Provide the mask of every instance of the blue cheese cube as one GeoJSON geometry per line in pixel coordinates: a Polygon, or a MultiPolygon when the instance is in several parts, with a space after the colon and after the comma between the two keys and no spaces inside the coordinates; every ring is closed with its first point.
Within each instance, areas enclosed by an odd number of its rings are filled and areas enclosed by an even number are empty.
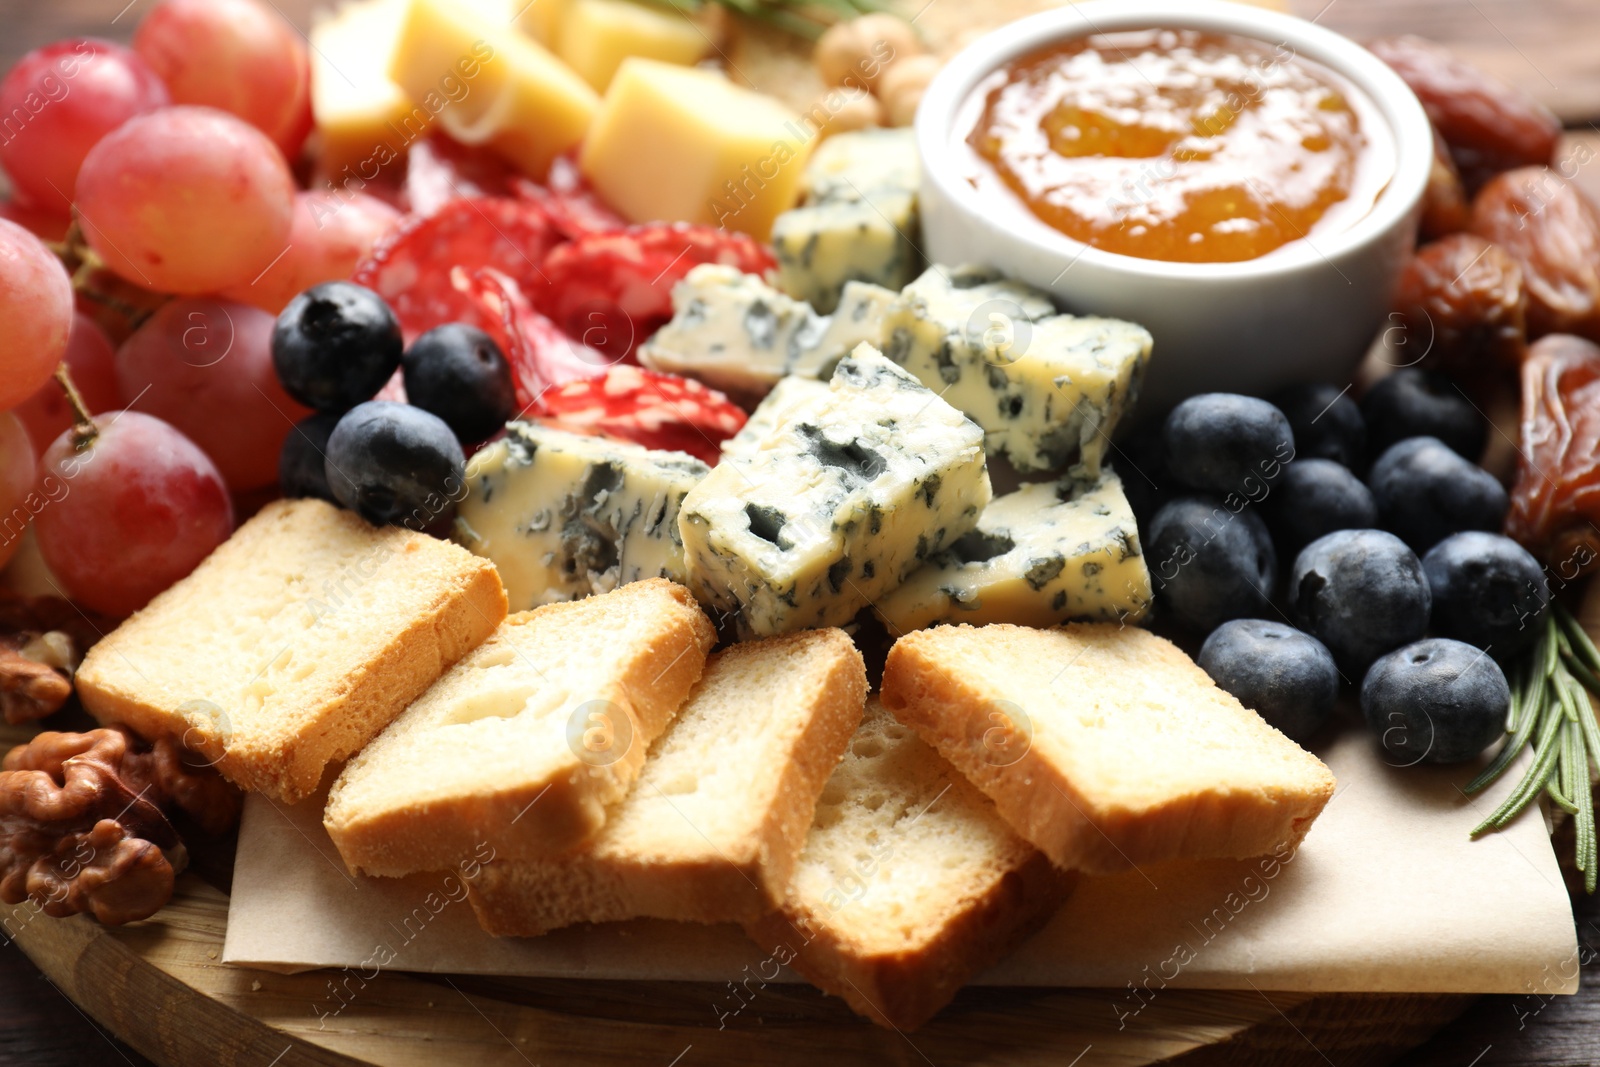
{"type": "Polygon", "coordinates": [[[965,534],[875,605],[893,636],[943,623],[1008,623],[1045,628],[1069,621],[1138,621],[1151,606],[1151,584],[1134,517],[1117,475],[1107,467],[1098,478],[1067,477],[1055,483],[1025,484],[1017,491],[995,499],[983,513],[975,530],[965,534]]]}
{"type": "Polygon", "coordinates": [[[857,200],[824,201],[789,210],[775,220],[770,238],[779,267],[775,283],[782,291],[815,307],[819,312],[831,312],[837,305],[847,281],[863,281],[897,290],[915,278],[922,262],[915,244],[919,231],[915,193],[879,191],[857,200]]]}
{"type": "Polygon", "coordinates": [[[933,267],[908,287],[890,313],[884,353],[982,426],[989,451],[1004,454],[1018,470],[1054,470],[1074,461],[1083,475],[1097,475],[1115,426],[1133,402],[1150,355],[1152,337],[1144,328],[1118,320],[1057,314],[1046,294],[983,269],[933,267]]]}
{"type": "Polygon", "coordinates": [[[830,393],[829,382],[794,376],[781,379],[751,414],[745,425],[735,436],[724,441],[720,449],[723,460],[736,456],[748,456],[760,448],[763,442],[788,421],[791,414],[805,403],[830,393]]]}
{"type": "Polygon", "coordinates": [[[705,607],[731,624],[741,637],[756,637],[809,628],[842,625],[971,528],[992,496],[979,427],[867,345],[840,363],[826,395],[802,401],[752,453],[729,456],[685,498],[679,519],[691,587],[705,607]]]}
{"type": "Polygon", "coordinates": [[[499,570],[513,613],[548,603],[578,599],[651,577],[664,577],[683,584],[687,572],[678,521],[685,495],[710,472],[710,467],[687,454],[649,450],[633,444],[580,435],[517,421],[508,426],[506,436],[475,454],[467,466],[467,495],[457,512],[455,540],[471,551],[492,561],[499,570]]]}
{"type": "Polygon", "coordinates": [[[779,265],[777,286],[787,294],[811,304],[818,312],[831,313],[840,302],[847,281],[871,282],[897,291],[913,280],[921,268],[918,193],[920,174],[914,132],[909,129],[870,129],[836,135],[821,143],[809,161],[803,179],[804,205],[779,216],[773,227],[772,242],[779,265]]]}
{"type": "Polygon", "coordinates": [[[674,317],[641,348],[640,361],[652,369],[694,377],[740,400],[754,403],[785,376],[824,377],[860,343],[881,344],[887,312],[899,294],[862,283],[849,283],[835,315],[817,316],[810,306],[774,289],[758,277],[726,266],[708,264],[696,267],[673,289],[674,317]]]}
{"type": "Polygon", "coordinates": [[[884,127],[839,133],[826,139],[813,151],[803,174],[801,188],[806,202],[859,199],[869,192],[887,190],[915,193],[919,189],[921,174],[915,131],[909,127],[889,128],[884,127]]]}

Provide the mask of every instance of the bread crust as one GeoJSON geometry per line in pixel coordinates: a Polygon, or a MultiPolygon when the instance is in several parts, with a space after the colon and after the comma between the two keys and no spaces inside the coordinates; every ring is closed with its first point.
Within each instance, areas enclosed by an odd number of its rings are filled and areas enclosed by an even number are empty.
{"type": "Polygon", "coordinates": [[[1045,925],[1076,885],[1077,874],[1056,869],[1041,852],[1034,851],[1019,865],[1001,873],[981,896],[966,902],[914,948],[888,953],[866,948],[804,908],[790,904],[782,910],[744,923],[746,931],[758,946],[826,992],[843,998],[855,1012],[886,1028],[909,1031],[920,1027],[944,1007],[967,982],[1005,957],[1045,925]]]}
{"type": "Polygon", "coordinates": [[[664,859],[660,855],[614,854],[591,843],[556,859],[531,863],[497,862],[485,865],[477,878],[468,883],[469,899],[484,931],[499,936],[535,936],[571,923],[613,921],[642,917],[709,923],[755,919],[780,904],[822,791],[838,759],[859,724],[866,696],[865,666],[859,651],[841,630],[824,630],[795,633],[732,647],[718,654],[707,668],[708,677],[719,660],[788,655],[808,645],[821,645],[833,658],[809,703],[811,711],[781,764],[773,769],[779,779],[756,830],[738,842],[714,840],[715,853],[664,859]]]}
{"type": "Polygon", "coordinates": [[[185,579],[162,594],[89,651],[76,679],[84,706],[101,722],[126,724],[144,736],[174,735],[206,756],[232,783],[291,804],[316,792],[327,768],[360,750],[449,667],[486,638],[506,615],[506,597],[493,565],[447,542],[397,528],[378,530],[320,500],[274,501],[235,534],[232,549],[227,542],[185,579]],[[393,626],[359,670],[329,678],[295,709],[299,722],[293,729],[222,728],[214,718],[186,713],[180,702],[146,684],[138,667],[136,645],[184,622],[174,614],[193,587],[206,583],[217,587],[207,595],[226,596],[231,568],[247,566],[255,553],[293,551],[274,537],[304,537],[331,526],[345,533],[370,533],[374,544],[400,556],[395,565],[411,576],[425,569],[435,592],[410,618],[374,620],[373,626],[393,626]],[[426,554],[426,568],[405,558],[426,554]]]}
{"type": "MultiPolygon", "coordinates": [[[[912,728],[994,801],[1001,816],[1061,868],[1108,874],[1144,864],[1182,858],[1243,858],[1268,853],[1282,844],[1297,845],[1333,794],[1335,782],[1326,766],[1262,723],[1263,739],[1274,748],[1273,757],[1290,750],[1302,756],[1303,772],[1294,788],[1218,781],[1215,788],[1161,795],[1158,787],[1141,807],[1120,806],[1094,794],[1053,759],[1046,745],[1034,743],[1014,762],[985,757],[997,698],[979,679],[952,667],[942,637],[951,632],[981,635],[996,657],[1005,657],[1008,633],[1021,628],[998,625],[986,627],[939,627],[901,637],[889,654],[883,682],[883,704],[901,721],[912,728]]],[[[1108,624],[1072,624],[1055,633],[1141,642],[1148,670],[1173,670],[1175,693],[1185,686],[1221,693],[1176,646],[1145,631],[1108,624]]],[[[1035,730],[1049,730],[1047,722],[1035,721],[1035,730]]]]}

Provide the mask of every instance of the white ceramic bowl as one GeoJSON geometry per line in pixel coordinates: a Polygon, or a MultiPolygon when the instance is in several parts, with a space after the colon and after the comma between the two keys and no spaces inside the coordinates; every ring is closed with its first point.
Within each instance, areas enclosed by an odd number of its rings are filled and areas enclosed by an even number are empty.
{"type": "Polygon", "coordinates": [[[1293,382],[1346,382],[1386,318],[1394,283],[1412,245],[1434,151],[1429,121],[1414,94],[1383,62],[1349,39],[1298,18],[1219,0],[1089,0],[1018,21],[980,39],[953,58],[927,89],[915,128],[923,169],[921,204],[925,252],[935,263],[982,263],[1047,290],[1066,310],[1132,320],[1150,329],[1155,342],[1140,409],[1149,414],[1199,391],[1232,391],[1261,395],[1293,382]],[[1092,34],[1156,27],[1229,33],[1289,48],[1351,81],[1375,106],[1393,140],[1395,171],[1367,214],[1342,231],[1293,242],[1260,259],[1233,263],[1176,263],[1137,258],[1088,247],[1032,217],[1018,202],[1000,205],[963,178],[971,167],[957,115],[980,82],[1008,62],[1051,45],[1092,34]]]}

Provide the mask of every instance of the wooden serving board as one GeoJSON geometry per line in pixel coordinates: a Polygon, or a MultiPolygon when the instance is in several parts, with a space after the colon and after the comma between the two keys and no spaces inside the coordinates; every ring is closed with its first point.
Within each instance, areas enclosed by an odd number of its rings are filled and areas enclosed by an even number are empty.
{"type": "Polygon", "coordinates": [[[1343,1067],[1385,1063],[1460,1013],[1471,996],[1160,991],[1124,1030],[1112,1008],[1126,991],[969,988],[932,1023],[910,1036],[876,1028],[807,986],[766,986],[719,1030],[717,1008],[727,1013],[731,994],[726,986],[698,983],[496,979],[318,971],[286,976],[221,965],[228,895],[194,874],[185,874],[171,903],[151,920],[112,930],[81,916],[56,921],[23,907],[0,909],[0,922],[41,970],[81,1008],[141,1053],[168,1067],[343,1065],[418,1067],[465,1064],[501,1067],[535,1064],[704,1065],[924,1064],[1076,1065],[1217,1064],[1291,1066],[1336,1063],[1343,1067]],[[341,1002],[337,1016],[318,1014],[341,1002]]]}

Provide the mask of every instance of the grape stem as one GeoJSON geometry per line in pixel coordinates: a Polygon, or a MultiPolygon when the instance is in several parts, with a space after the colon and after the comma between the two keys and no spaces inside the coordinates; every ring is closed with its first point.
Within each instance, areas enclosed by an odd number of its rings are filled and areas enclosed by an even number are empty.
{"type": "Polygon", "coordinates": [[[72,443],[75,452],[82,452],[92,445],[98,434],[98,430],[83,398],[72,378],[68,364],[63,361],[58,364],[54,376],[64,391],[73,414],[72,443]]]}

